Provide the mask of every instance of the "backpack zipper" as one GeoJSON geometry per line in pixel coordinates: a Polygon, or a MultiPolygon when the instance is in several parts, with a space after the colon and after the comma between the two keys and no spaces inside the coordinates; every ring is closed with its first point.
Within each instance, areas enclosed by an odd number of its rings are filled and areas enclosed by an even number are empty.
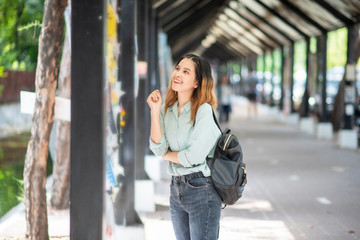
{"type": "Polygon", "coordinates": [[[225,151],[226,145],[227,145],[230,138],[232,134],[230,134],[227,138],[223,148],[223,151],[225,151]]]}

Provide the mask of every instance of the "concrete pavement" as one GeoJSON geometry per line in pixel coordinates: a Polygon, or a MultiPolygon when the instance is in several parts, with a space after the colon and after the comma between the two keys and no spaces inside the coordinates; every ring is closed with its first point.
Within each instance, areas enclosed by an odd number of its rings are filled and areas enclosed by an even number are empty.
{"type": "MultiPolygon", "coordinates": [[[[228,125],[241,142],[244,153],[244,160],[247,164],[248,182],[242,198],[234,206],[228,206],[222,211],[220,235],[220,240],[257,240],[261,239],[278,240],[310,239],[315,240],[335,240],[360,239],[360,149],[352,150],[340,149],[334,140],[329,141],[319,140],[308,134],[301,132],[297,126],[293,126],[282,123],[269,116],[267,108],[259,106],[259,116],[255,118],[247,118],[247,102],[243,99],[236,99],[230,121],[228,125]]],[[[142,230],[146,240],[170,240],[175,239],[170,221],[168,200],[169,194],[169,181],[156,181],[155,186],[155,195],[156,211],[149,213],[139,213],[144,223],[144,228],[124,228],[120,227],[116,228],[117,239],[137,239],[131,238],[125,234],[142,230]]],[[[53,211],[49,220],[50,229],[55,225],[53,236],[68,236],[69,228],[60,229],[59,225],[69,226],[68,211],[59,212],[53,211]]],[[[20,234],[24,230],[21,224],[21,209],[11,217],[17,220],[0,221],[0,240],[9,234],[11,229],[20,234]]]]}
{"type": "MultiPolygon", "coordinates": [[[[235,205],[226,207],[222,212],[220,235],[220,240],[255,240],[260,239],[283,240],[304,239],[319,240],[323,239],[330,240],[360,239],[360,151],[340,149],[336,143],[336,138],[330,141],[320,140],[308,134],[300,132],[298,127],[279,122],[269,115],[266,107],[259,106],[259,115],[255,118],[247,118],[247,103],[242,99],[238,99],[237,104],[233,106],[233,112],[228,126],[239,139],[242,145],[244,153],[244,160],[247,164],[248,182],[242,198],[235,205]]],[[[154,213],[149,213],[143,216],[147,239],[175,239],[172,232],[167,203],[168,193],[163,192],[168,188],[169,183],[163,182],[161,187],[157,183],[157,189],[161,194],[157,194],[158,210],[154,213]]]]}

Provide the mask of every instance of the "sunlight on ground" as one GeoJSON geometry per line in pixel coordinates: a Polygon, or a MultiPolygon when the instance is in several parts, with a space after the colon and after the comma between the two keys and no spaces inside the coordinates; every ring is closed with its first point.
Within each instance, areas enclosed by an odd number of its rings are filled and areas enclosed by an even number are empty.
{"type": "MultiPolygon", "coordinates": [[[[249,212],[270,212],[274,210],[270,202],[263,200],[245,198],[240,204],[236,204],[231,206],[227,206],[222,214],[219,240],[239,240],[244,239],[248,240],[257,239],[288,240],[293,240],[295,239],[283,221],[269,220],[252,219],[244,217],[235,216],[227,216],[226,210],[231,212],[232,209],[241,210],[249,212]]],[[[175,240],[175,238],[168,210],[163,210],[165,211],[154,213],[149,213],[141,217],[144,223],[146,240],[175,240]]],[[[157,204],[164,207],[167,205],[165,198],[157,197],[157,204]]]]}
{"type": "Polygon", "coordinates": [[[244,239],[248,240],[255,239],[261,239],[284,240],[293,240],[295,239],[282,221],[260,220],[244,218],[234,217],[224,217],[221,221],[220,237],[219,240],[237,240],[244,239]]]}
{"type": "MultiPolygon", "coordinates": [[[[234,217],[222,217],[221,222],[220,235],[219,240],[237,240],[244,239],[248,240],[255,239],[288,240],[293,240],[295,239],[282,221],[264,220],[260,220],[244,218],[234,217]]],[[[168,220],[156,219],[143,219],[145,226],[145,232],[146,240],[175,240],[175,238],[171,222],[172,221],[168,220]]]]}
{"type": "Polygon", "coordinates": [[[247,199],[246,201],[242,201],[241,204],[236,204],[231,206],[227,206],[226,208],[233,209],[247,210],[250,212],[256,212],[273,211],[273,208],[270,202],[263,200],[247,199]]]}

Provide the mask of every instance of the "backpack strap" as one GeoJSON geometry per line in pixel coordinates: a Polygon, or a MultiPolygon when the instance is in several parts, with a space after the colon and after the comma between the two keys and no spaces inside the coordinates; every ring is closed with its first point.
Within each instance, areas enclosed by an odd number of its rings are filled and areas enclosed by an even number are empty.
{"type": "Polygon", "coordinates": [[[221,133],[222,133],[221,127],[220,126],[218,122],[214,111],[212,107],[213,118],[221,133]]]}

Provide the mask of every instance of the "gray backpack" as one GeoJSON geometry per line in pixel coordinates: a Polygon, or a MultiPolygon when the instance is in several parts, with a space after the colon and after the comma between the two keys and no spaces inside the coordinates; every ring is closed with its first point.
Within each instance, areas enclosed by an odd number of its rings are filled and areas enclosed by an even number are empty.
{"type": "Polygon", "coordinates": [[[232,134],[230,129],[225,129],[225,131],[221,131],[221,129],[217,120],[214,111],[213,114],[214,120],[217,125],[222,133],[216,145],[215,153],[213,158],[208,158],[207,163],[211,171],[211,177],[216,190],[221,198],[223,204],[227,205],[231,205],[235,203],[242,195],[244,188],[247,183],[246,165],[243,162],[243,154],[241,146],[236,136],[232,134]]]}

